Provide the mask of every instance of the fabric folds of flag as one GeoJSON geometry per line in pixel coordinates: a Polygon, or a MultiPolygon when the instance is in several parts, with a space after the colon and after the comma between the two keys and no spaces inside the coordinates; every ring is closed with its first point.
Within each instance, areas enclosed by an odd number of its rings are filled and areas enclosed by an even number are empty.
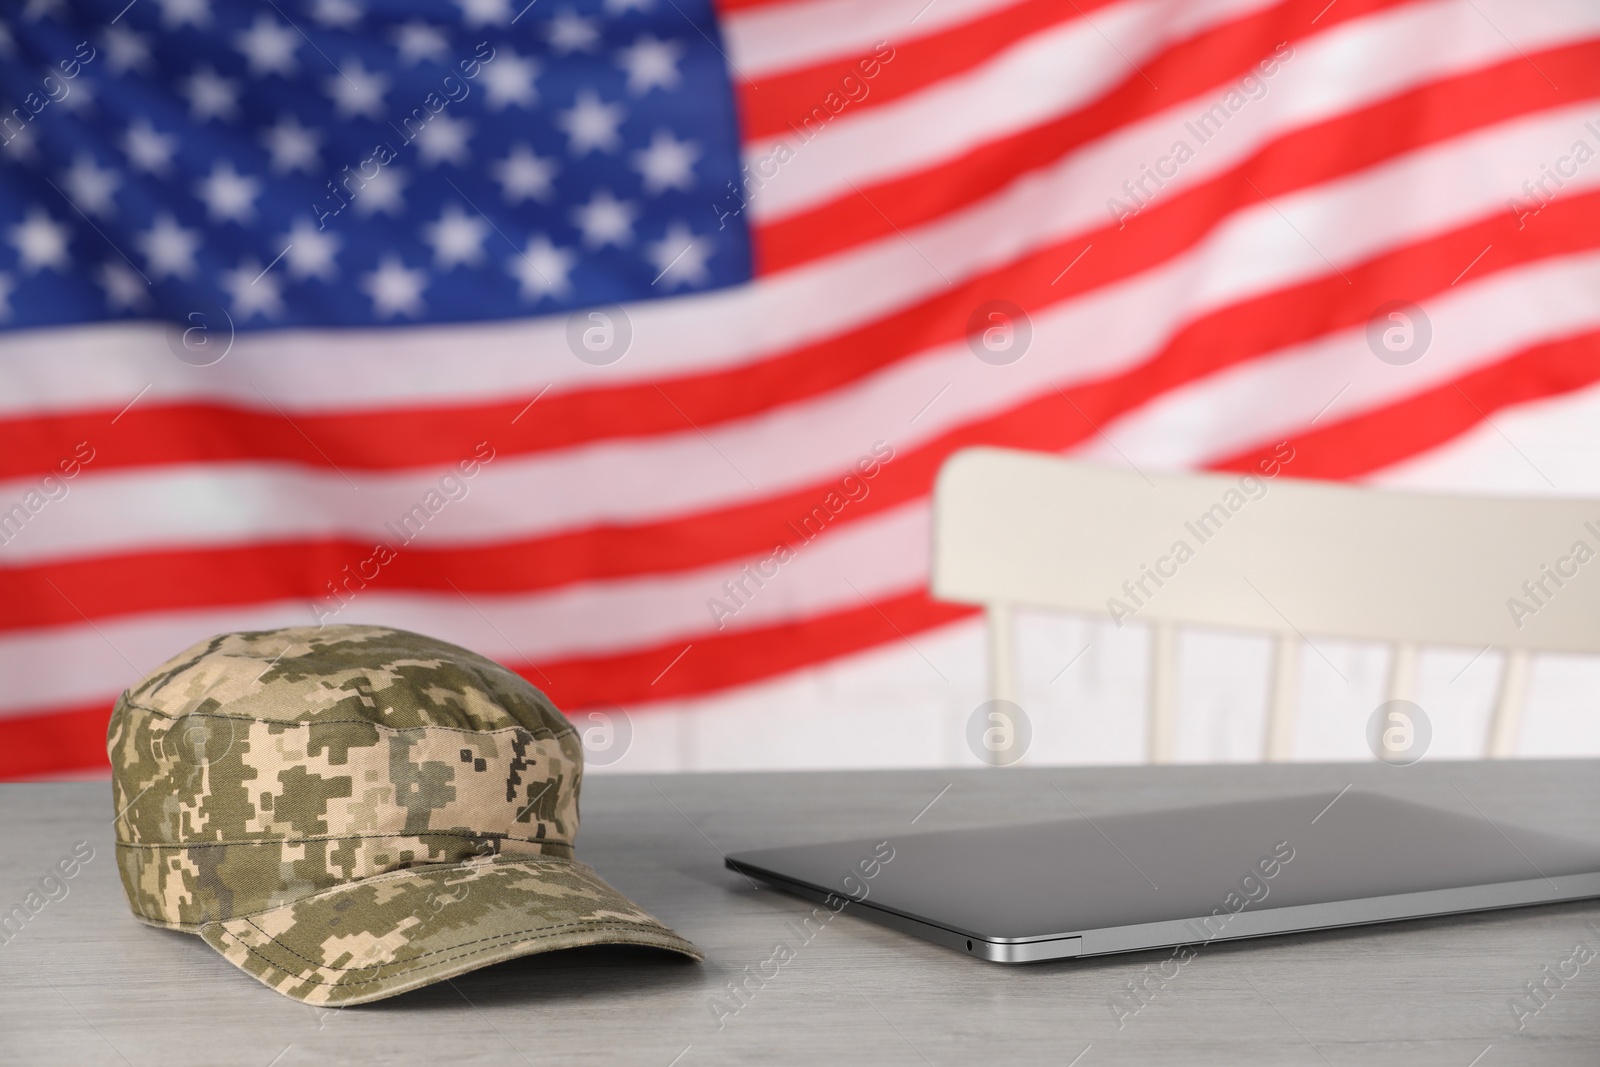
{"type": "Polygon", "coordinates": [[[1290,477],[1358,478],[1444,445],[1506,408],[1594,388],[1600,365],[1600,8],[1573,0],[1523,7],[1500,0],[884,0],[575,0],[562,6],[501,1],[307,0],[248,6],[198,0],[64,0],[16,6],[0,25],[0,679],[0,776],[95,769],[113,696],[156,663],[211,632],[367,620],[438,635],[507,662],[568,709],[694,697],[813,666],[949,623],[966,612],[927,596],[928,490],[943,458],[973,443],[1088,454],[1163,467],[1241,468],[1290,441],[1290,477]]]}

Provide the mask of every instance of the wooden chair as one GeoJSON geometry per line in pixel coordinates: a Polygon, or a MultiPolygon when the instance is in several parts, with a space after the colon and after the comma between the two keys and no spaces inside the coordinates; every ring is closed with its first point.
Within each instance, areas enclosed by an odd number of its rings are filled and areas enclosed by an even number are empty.
{"type": "Polygon", "coordinates": [[[1273,474],[1144,474],[1020,451],[976,447],[955,454],[941,467],[934,493],[932,591],[940,599],[982,605],[987,613],[990,697],[1015,701],[1017,690],[1012,633],[1015,607],[1047,608],[1149,624],[1153,628],[1147,757],[1153,763],[1175,758],[1175,626],[1191,624],[1268,631],[1277,638],[1263,751],[1266,760],[1286,760],[1292,751],[1300,644],[1308,634],[1392,642],[1394,649],[1388,689],[1391,700],[1413,697],[1419,644],[1505,649],[1504,668],[1484,750],[1494,758],[1515,754],[1532,652],[1600,653],[1600,500],[1467,497],[1388,491],[1282,477],[1278,461],[1267,464],[1273,474]]]}

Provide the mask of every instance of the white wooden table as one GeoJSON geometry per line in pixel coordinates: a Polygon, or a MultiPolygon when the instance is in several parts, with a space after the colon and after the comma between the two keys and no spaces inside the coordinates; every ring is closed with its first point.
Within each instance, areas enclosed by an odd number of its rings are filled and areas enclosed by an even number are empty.
{"type": "Polygon", "coordinates": [[[1585,966],[1519,1028],[1508,1003],[1584,943],[1600,952],[1600,901],[1208,946],[1119,1028],[1108,1001],[1167,958],[1168,952],[1010,967],[977,961],[842,913],[806,942],[791,927],[811,907],[724,870],[720,852],[774,844],[1067,814],[1054,783],[1088,815],[1265,793],[1368,786],[1465,811],[1462,792],[1492,817],[1600,839],[1600,761],[1512,761],[1392,767],[1364,764],[590,777],[577,852],[621,890],[703,948],[708,961],[698,965],[639,950],[592,949],[514,961],[375,1005],[329,1012],[288,1001],[235,970],[195,937],[145,928],[129,916],[112,861],[109,786],[100,782],[0,786],[0,908],[9,909],[81,840],[95,857],[0,950],[0,1062],[34,1064],[422,1064],[563,1063],[689,1067],[707,1063],[921,1065],[997,1062],[1068,1064],[1404,1064],[1408,1067],[1498,1067],[1505,1064],[1600,1064],[1600,957],[1585,966]],[[782,943],[796,954],[719,1021],[712,1003],[782,943]]]}

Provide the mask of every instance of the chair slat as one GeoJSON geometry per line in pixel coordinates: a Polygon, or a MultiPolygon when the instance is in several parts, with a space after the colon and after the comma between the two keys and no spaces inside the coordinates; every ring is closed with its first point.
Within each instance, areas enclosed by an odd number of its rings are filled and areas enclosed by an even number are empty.
{"type": "Polygon", "coordinates": [[[1297,636],[1289,632],[1278,633],[1274,649],[1263,751],[1264,760],[1273,762],[1288,761],[1292,756],[1298,707],[1301,643],[1297,636]]]}
{"type": "Polygon", "coordinates": [[[1172,763],[1176,758],[1177,683],[1178,663],[1175,626],[1159,622],[1151,630],[1151,663],[1147,742],[1147,760],[1151,763],[1172,763]]]}
{"type": "Polygon", "coordinates": [[[1514,756],[1517,749],[1531,671],[1531,658],[1524,649],[1512,649],[1507,652],[1503,666],[1497,701],[1492,713],[1486,746],[1486,755],[1491,758],[1508,758],[1514,756]]]}

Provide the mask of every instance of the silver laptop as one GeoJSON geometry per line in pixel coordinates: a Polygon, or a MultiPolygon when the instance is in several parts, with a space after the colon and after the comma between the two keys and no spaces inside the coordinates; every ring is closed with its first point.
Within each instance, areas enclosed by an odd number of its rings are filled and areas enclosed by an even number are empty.
{"type": "Polygon", "coordinates": [[[980,958],[1010,963],[1096,955],[1580,899],[1600,896],[1600,842],[1577,840],[1494,821],[1463,802],[1464,814],[1352,789],[1335,796],[1330,793],[1272,797],[1242,802],[981,828],[887,834],[855,840],[742,852],[727,857],[727,866],[765,883],[980,958]]]}

